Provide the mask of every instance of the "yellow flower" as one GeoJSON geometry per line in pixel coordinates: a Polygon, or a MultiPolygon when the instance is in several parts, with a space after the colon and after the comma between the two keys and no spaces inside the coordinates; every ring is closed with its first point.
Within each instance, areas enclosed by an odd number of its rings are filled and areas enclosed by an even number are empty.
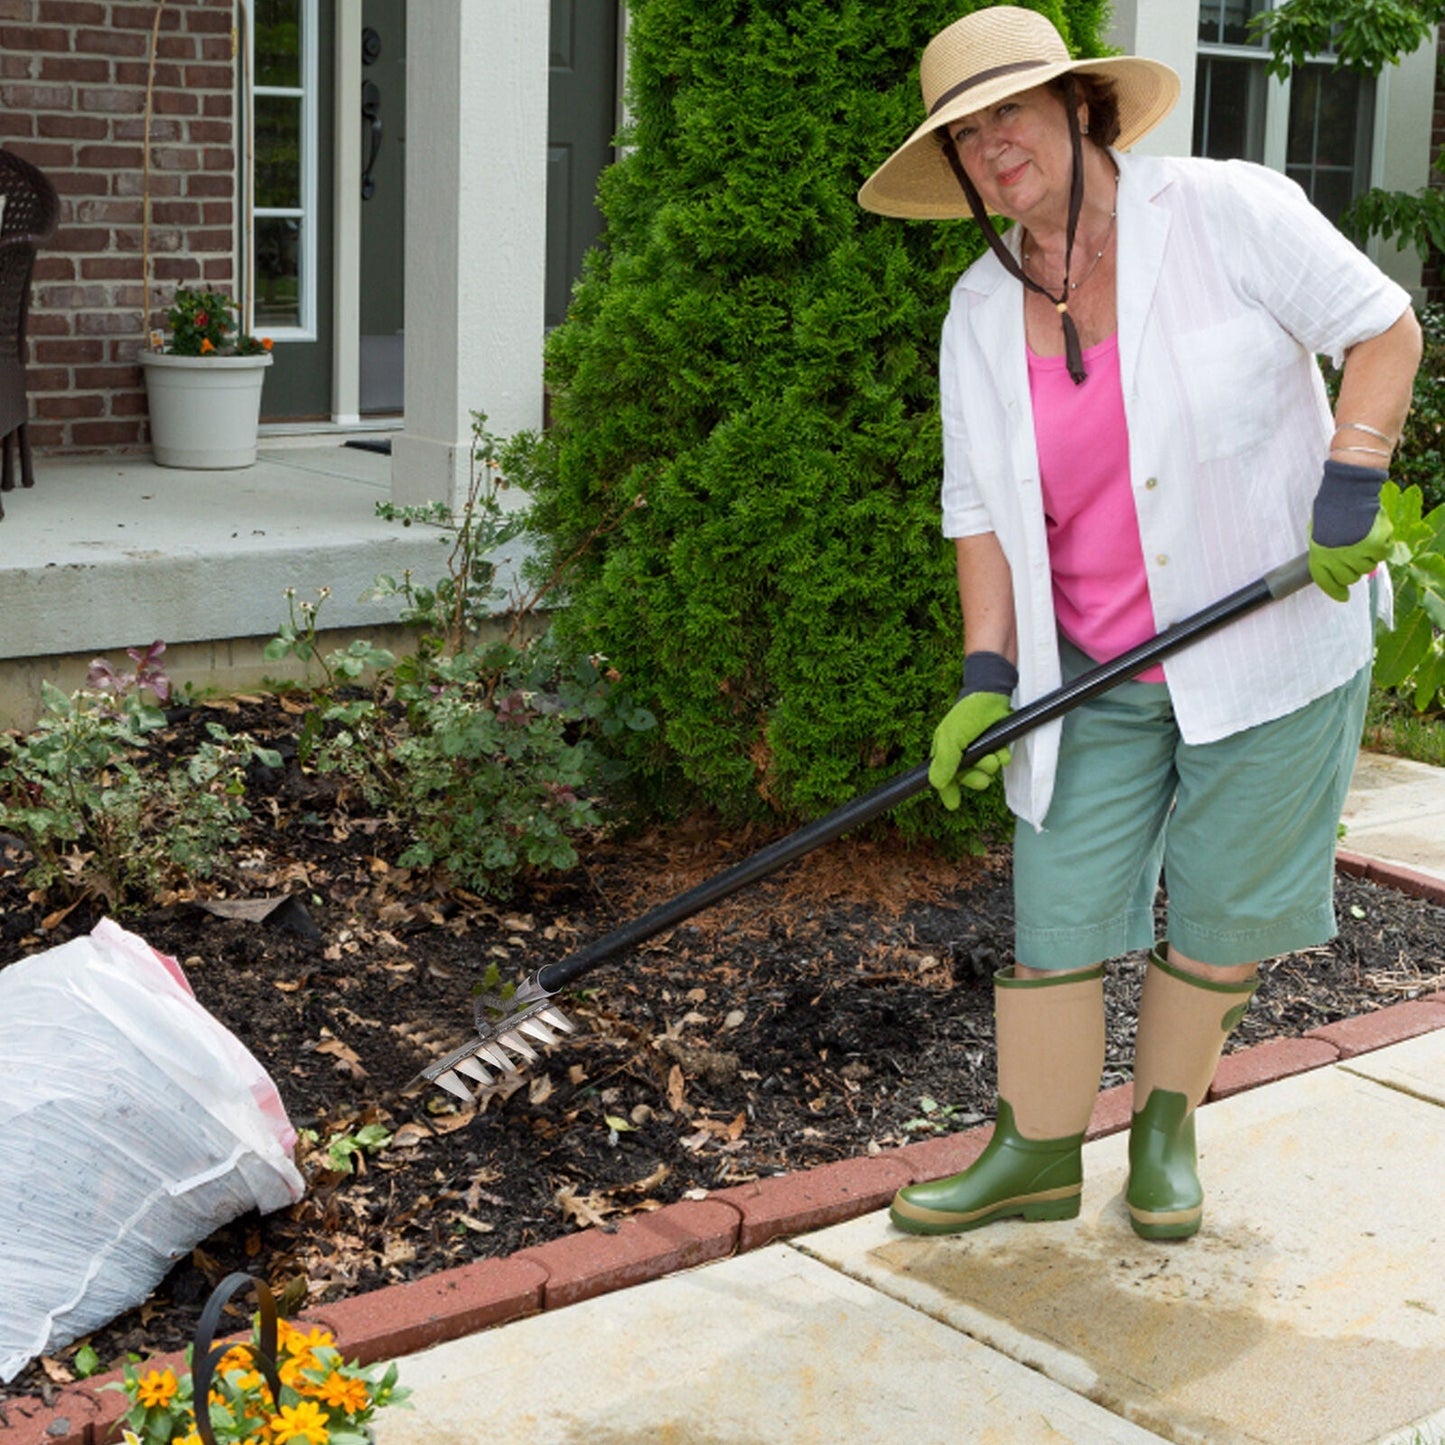
{"type": "Polygon", "coordinates": [[[333,1336],[321,1326],[315,1325],[305,1332],[288,1325],[283,1346],[294,1353],[309,1352],[319,1349],[334,1346],[333,1336]]]}
{"type": "Polygon", "coordinates": [[[334,1370],[314,1392],[329,1407],[340,1409],[349,1415],[364,1411],[370,1403],[370,1396],[364,1380],[343,1375],[334,1370]]]}
{"type": "Polygon", "coordinates": [[[163,1371],[152,1370],[140,1377],[137,1387],[137,1398],[142,1405],[148,1407],[168,1405],[177,1392],[178,1384],[175,1374],[168,1368],[163,1371]]]}
{"type": "Polygon", "coordinates": [[[122,1434],[122,1445],[142,1445],[140,1438],[132,1431],[125,1429],[122,1434]]]}
{"type": "Polygon", "coordinates": [[[314,1401],[304,1400],[295,1406],[282,1406],[278,1418],[271,1423],[270,1431],[273,1441],[280,1445],[303,1437],[308,1445],[327,1445],[329,1438],[326,1415],[314,1401]]]}

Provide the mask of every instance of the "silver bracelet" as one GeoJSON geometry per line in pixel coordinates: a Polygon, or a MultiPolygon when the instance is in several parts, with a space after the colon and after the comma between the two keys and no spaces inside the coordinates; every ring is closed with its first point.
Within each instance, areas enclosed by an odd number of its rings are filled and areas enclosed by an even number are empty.
{"type": "Polygon", "coordinates": [[[1392,457],[1392,451],[1380,448],[1365,446],[1333,446],[1329,449],[1332,453],[1340,451],[1365,453],[1388,458],[1392,457]]]}
{"type": "Polygon", "coordinates": [[[1344,430],[1358,430],[1385,442],[1392,448],[1398,443],[1399,438],[1391,436],[1367,424],[1355,422],[1336,425],[1333,436],[1344,430]]]}

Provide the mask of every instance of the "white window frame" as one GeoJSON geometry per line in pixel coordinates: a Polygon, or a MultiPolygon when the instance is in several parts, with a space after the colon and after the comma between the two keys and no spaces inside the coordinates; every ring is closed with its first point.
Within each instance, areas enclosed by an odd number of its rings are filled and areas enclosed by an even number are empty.
{"type": "MultiPolygon", "coordinates": [[[[1261,163],[1283,174],[1287,173],[1287,146],[1292,81],[1264,73],[1264,107],[1261,163]]],[[[1386,114],[1387,77],[1382,75],[1373,82],[1371,147],[1364,185],[1366,189],[1376,184],[1383,162],[1384,130],[1386,114]]],[[[1201,57],[1245,60],[1264,67],[1269,57],[1268,46],[1231,44],[1196,40],[1196,56],[1201,57]]],[[[1327,55],[1310,55],[1307,64],[1330,64],[1332,58],[1327,55]]],[[[1277,9],[1277,0],[1266,0],[1266,10],[1277,9]]],[[[1198,3],[1194,7],[1194,29],[1198,33],[1198,3]]]]}
{"type": "MultiPolygon", "coordinates": [[[[317,340],[317,284],[318,270],[317,221],[319,208],[318,173],[319,0],[299,0],[301,42],[300,87],[261,86],[252,81],[248,98],[246,183],[249,206],[245,242],[251,279],[248,294],[254,307],[254,260],[256,248],[255,224],[260,220],[294,218],[301,221],[301,243],[298,254],[298,325],[265,327],[268,336],[277,343],[317,340]],[[300,163],[301,205],[296,208],[255,206],[255,157],[254,120],[256,99],[267,95],[301,99],[300,163]]],[[[255,76],[254,21],[250,6],[246,7],[248,75],[255,76]]]]}

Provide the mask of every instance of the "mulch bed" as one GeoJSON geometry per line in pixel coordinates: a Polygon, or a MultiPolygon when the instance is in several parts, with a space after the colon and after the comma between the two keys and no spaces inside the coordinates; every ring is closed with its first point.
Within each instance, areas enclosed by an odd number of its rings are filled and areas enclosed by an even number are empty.
{"type": "MultiPolygon", "coordinates": [[[[275,1078],[294,1125],[319,1137],[298,1159],[311,1187],[294,1208],[226,1225],[179,1262],[147,1301],[88,1338],[103,1367],[186,1344],[208,1291],[234,1268],[264,1277],[293,1304],[333,1300],[619,1220],[705,1190],[866,1154],[984,1121],[993,1107],[992,972],[1008,960],[1012,918],[1007,849],[958,864],[878,838],[838,842],[585,978],[563,1006],[580,1030],[476,1106],[432,1088],[407,1091],[419,1068],[469,1033],[472,991],[491,965],[515,981],[772,841],[762,832],[728,832],[703,819],[593,845],[571,873],[532,880],[504,907],[456,891],[442,892],[392,863],[405,843],[384,820],[361,816],[293,763],[264,784],[230,876],[211,890],[233,897],[296,896],[266,924],[213,917],[188,896],[122,923],[183,964],[200,1001],[246,1043],[275,1078]],[[392,1141],[344,1175],[326,1167],[325,1141],[380,1123],[392,1141]]],[[[1292,1035],[1440,988],[1445,981],[1445,907],[1344,877],[1337,888],[1341,933],[1334,944],[1273,962],[1232,1048],[1292,1035]]],[[[88,930],[100,915],[86,904],[41,928],[56,901],[28,896],[21,860],[0,851],[0,966],[88,930]]],[[[1142,960],[1133,956],[1110,969],[1107,1086],[1128,1079],[1142,960]]],[[[72,1374],[77,1342],[25,1370],[0,1395],[50,1394],[72,1374]]],[[[279,743],[296,721],[273,702],[254,702],[222,721],[279,743]]]]}

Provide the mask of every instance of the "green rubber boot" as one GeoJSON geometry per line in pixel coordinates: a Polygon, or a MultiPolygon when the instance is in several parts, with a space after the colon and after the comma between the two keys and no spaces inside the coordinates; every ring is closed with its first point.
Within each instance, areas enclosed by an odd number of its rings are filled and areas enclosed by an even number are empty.
{"type": "Polygon", "coordinates": [[[1017,979],[1009,969],[995,976],[999,1094],[996,1125],[984,1152],[963,1172],[938,1181],[907,1186],[897,1192],[889,1213],[894,1226],[914,1234],[961,1233],[1009,1216],[1031,1221],[1068,1219],[1079,1214],[1082,1189],[1082,1144],[1098,1090],[1104,1055],[1103,969],[1101,964],[1087,971],[1036,979],[1017,979]]]}
{"type": "Polygon", "coordinates": [[[1151,953],[1139,1010],[1134,1087],[1135,1108],[1131,1124],[1126,1202],[1135,1232],[1147,1240],[1188,1238],[1200,1230],[1204,1197],[1197,1171],[1195,1111],[1207,1092],[1228,1035],[1243,1018],[1259,980],[1226,983],[1207,980],[1182,971],[1167,961],[1166,945],[1162,943],[1151,953]]]}

